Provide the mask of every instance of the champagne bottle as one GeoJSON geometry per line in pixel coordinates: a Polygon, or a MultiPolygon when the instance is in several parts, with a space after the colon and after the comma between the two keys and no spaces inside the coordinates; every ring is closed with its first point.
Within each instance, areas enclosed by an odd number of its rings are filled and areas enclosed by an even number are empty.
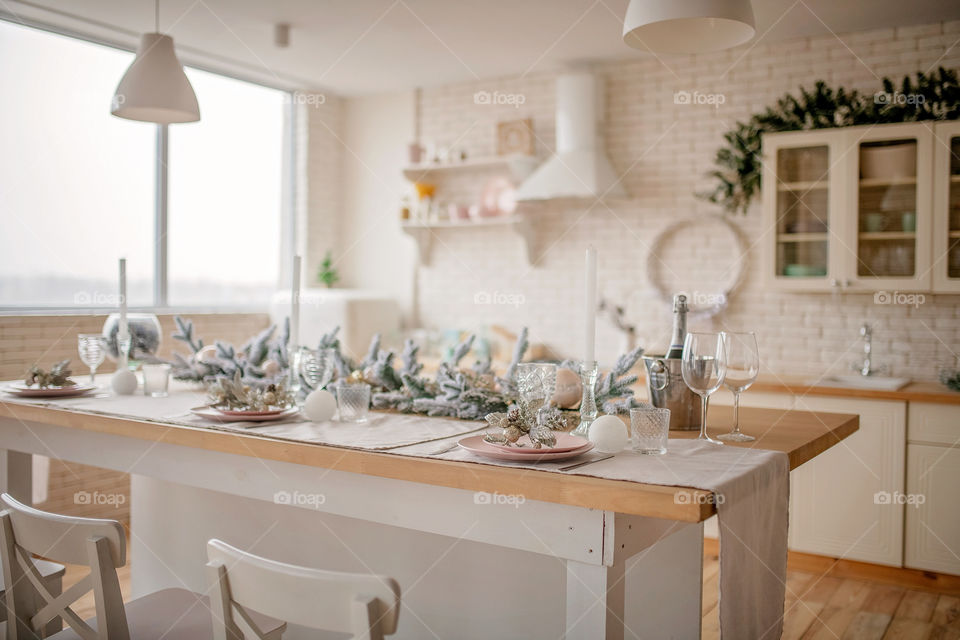
{"type": "Polygon", "coordinates": [[[670,347],[665,357],[678,359],[682,358],[682,354],[686,333],[686,318],[688,309],[686,296],[682,294],[674,295],[674,300],[673,311],[674,315],[672,336],[670,347]]]}

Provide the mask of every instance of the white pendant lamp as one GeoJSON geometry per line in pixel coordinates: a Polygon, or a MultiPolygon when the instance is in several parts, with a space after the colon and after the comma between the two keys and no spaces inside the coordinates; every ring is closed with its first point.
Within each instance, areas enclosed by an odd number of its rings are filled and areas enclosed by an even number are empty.
{"type": "Polygon", "coordinates": [[[749,0],[630,0],[624,20],[623,39],[627,45],[640,50],[650,50],[657,53],[699,53],[717,51],[741,44],[751,39],[756,32],[753,11],[749,0]]]}
{"type": "MultiPolygon", "coordinates": [[[[122,78],[114,94],[111,109],[113,115],[127,119],[164,124],[194,122],[200,119],[199,105],[194,91],[176,54],[172,38],[157,32],[143,34],[133,62],[122,78]]],[[[159,0],[156,2],[156,31],[159,31],[159,0]]]]}

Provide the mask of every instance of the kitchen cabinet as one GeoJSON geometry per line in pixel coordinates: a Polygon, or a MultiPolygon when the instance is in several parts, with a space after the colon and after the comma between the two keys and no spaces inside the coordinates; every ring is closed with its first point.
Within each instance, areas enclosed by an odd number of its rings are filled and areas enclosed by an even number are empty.
{"type": "Polygon", "coordinates": [[[907,453],[906,514],[904,565],[911,568],[955,574],[960,574],[960,513],[957,507],[956,491],[960,484],[960,407],[917,403],[911,403],[909,413],[909,428],[907,453]]]}
{"type": "Polygon", "coordinates": [[[835,291],[860,292],[931,291],[933,279],[935,225],[933,196],[936,180],[950,182],[953,163],[941,161],[935,166],[934,123],[908,123],[767,134],[763,137],[763,206],[766,235],[763,266],[767,287],[787,291],[835,291]]]}
{"type": "Polygon", "coordinates": [[[933,253],[934,259],[932,273],[934,291],[945,293],[960,293],[960,121],[937,123],[934,128],[936,140],[934,146],[934,214],[933,253]]]}
{"type": "Polygon", "coordinates": [[[795,550],[895,566],[902,566],[903,508],[894,497],[904,493],[904,462],[906,439],[906,402],[819,397],[809,395],[797,398],[795,408],[799,410],[853,413],[860,414],[860,429],[825,455],[799,467],[791,475],[790,548],[795,550]]]}

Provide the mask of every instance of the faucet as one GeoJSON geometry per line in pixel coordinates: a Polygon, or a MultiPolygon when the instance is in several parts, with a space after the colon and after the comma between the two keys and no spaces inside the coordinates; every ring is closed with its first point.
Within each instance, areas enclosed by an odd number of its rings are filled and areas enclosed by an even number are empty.
{"type": "Polygon", "coordinates": [[[868,377],[881,372],[883,367],[874,368],[872,365],[872,326],[868,323],[864,323],[859,330],[859,335],[863,338],[864,342],[863,352],[864,356],[862,362],[856,362],[851,365],[854,370],[859,372],[861,376],[868,377]]]}

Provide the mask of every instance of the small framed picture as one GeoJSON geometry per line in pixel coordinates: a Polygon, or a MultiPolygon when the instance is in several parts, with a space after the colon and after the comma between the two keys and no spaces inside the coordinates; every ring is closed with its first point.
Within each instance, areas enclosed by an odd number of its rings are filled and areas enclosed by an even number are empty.
{"type": "Polygon", "coordinates": [[[515,154],[534,155],[534,142],[532,118],[497,123],[497,155],[511,155],[515,154]]]}

